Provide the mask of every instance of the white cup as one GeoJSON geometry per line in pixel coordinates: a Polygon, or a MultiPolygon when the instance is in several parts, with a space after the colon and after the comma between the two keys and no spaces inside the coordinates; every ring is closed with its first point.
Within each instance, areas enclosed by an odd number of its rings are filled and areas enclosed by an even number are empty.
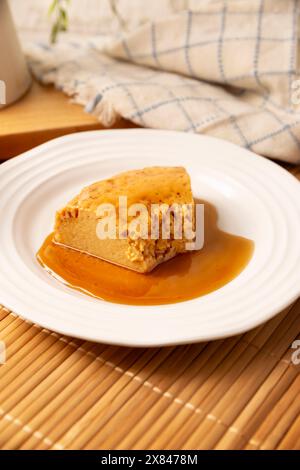
{"type": "Polygon", "coordinates": [[[7,0],[0,0],[0,107],[10,104],[19,99],[28,89],[31,83],[31,79],[16,31],[7,0]]]}

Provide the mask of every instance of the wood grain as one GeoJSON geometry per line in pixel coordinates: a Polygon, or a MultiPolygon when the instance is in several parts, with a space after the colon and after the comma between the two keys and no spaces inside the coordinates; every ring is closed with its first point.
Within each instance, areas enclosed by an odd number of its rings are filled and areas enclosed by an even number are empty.
{"type": "MultiPolygon", "coordinates": [[[[89,114],[85,113],[82,107],[76,104],[71,103],[69,99],[62,93],[52,87],[47,87],[34,82],[30,90],[20,101],[13,105],[0,110],[0,160],[5,160],[22,153],[40,144],[57,137],[67,134],[83,131],[102,129],[103,127],[95,117],[89,114]]],[[[124,120],[120,120],[116,125],[116,128],[132,127],[134,125],[124,120]]]]}

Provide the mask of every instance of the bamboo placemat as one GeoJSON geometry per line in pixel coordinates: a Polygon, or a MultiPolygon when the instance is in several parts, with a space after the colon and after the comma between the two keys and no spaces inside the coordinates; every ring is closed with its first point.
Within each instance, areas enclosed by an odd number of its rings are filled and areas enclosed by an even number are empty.
{"type": "MultiPolygon", "coordinates": [[[[243,335],[219,341],[185,346],[154,349],[133,349],[95,344],[61,336],[31,324],[0,306],[0,340],[5,342],[7,349],[7,362],[0,367],[0,449],[226,449],[300,449],[300,367],[292,363],[292,344],[300,335],[300,299],[298,301],[264,325],[243,335]]],[[[300,180],[300,168],[291,170],[300,180]]]]}

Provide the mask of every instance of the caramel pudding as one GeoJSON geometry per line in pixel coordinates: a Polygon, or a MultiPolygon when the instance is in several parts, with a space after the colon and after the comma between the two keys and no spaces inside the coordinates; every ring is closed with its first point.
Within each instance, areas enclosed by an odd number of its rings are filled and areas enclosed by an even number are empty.
{"type": "MultiPolygon", "coordinates": [[[[120,213],[120,198],[126,197],[126,203],[128,208],[134,205],[143,205],[148,215],[154,205],[185,207],[191,206],[192,215],[194,211],[194,201],[191,188],[190,178],[185,169],[180,167],[152,167],[143,169],[125,172],[107,180],[97,182],[86,188],[57,213],[53,240],[57,243],[141,273],[150,272],[160,264],[165,262],[186,251],[186,240],[184,236],[179,239],[174,236],[173,227],[167,240],[160,236],[156,239],[152,239],[149,232],[144,239],[137,232],[131,233],[129,229],[122,230],[123,225],[115,217],[114,222],[116,236],[102,239],[97,234],[97,227],[104,215],[99,213],[99,208],[106,206],[108,211],[112,208],[120,213]]],[[[138,219],[132,216],[131,222],[138,219]]]]}
{"type": "Polygon", "coordinates": [[[133,305],[155,305],[170,304],[190,300],[205,295],[222,287],[238,276],[248,264],[254,251],[254,243],[250,240],[221,231],[217,225],[217,211],[212,205],[204,201],[199,201],[205,204],[205,240],[204,247],[198,251],[184,253],[162,264],[148,274],[142,274],[126,269],[89,255],[60,245],[54,242],[54,234],[49,235],[37,255],[38,260],[43,267],[57,279],[69,287],[98,298],[117,303],[133,305]]]}

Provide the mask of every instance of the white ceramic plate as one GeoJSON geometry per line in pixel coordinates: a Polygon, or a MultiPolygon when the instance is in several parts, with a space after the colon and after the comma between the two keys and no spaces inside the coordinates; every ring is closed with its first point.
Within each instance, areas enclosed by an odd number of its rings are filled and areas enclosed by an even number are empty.
{"type": "Polygon", "coordinates": [[[224,141],[202,136],[171,132],[146,130],[124,130],[81,133],[54,140],[0,166],[0,303],[27,319],[49,329],[68,335],[105,343],[135,346],[153,346],[186,343],[225,337],[244,332],[268,320],[296,299],[300,293],[300,186],[298,181],[277,165],[265,159],[224,141]],[[155,307],[137,307],[114,304],[92,298],[64,286],[48,275],[37,262],[34,256],[46,236],[52,231],[55,211],[62,206],[84,186],[122,171],[154,165],[184,165],[191,175],[194,194],[215,204],[219,211],[219,224],[222,229],[255,240],[255,252],[251,262],[241,275],[221,289],[198,299],[178,304],[155,307]]]}

